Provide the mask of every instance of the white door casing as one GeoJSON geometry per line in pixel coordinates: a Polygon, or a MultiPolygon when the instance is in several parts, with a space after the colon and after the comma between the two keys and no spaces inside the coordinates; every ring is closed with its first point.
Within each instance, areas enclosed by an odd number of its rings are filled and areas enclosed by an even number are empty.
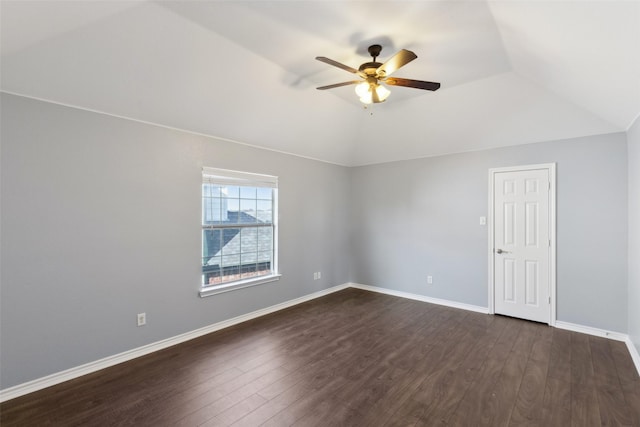
{"type": "Polygon", "coordinates": [[[490,312],[546,323],[551,325],[555,325],[555,164],[548,164],[496,169],[490,169],[489,276],[489,304],[490,312]]]}

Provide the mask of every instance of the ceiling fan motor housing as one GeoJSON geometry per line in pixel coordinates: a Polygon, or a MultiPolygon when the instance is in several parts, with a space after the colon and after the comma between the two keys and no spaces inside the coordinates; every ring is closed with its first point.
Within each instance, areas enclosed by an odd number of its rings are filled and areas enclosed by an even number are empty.
{"type": "Polygon", "coordinates": [[[359,71],[360,71],[368,75],[374,75],[376,74],[376,70],[383,64],[378,62],[368,62],[361,65],[360,64],[359,71]]]}

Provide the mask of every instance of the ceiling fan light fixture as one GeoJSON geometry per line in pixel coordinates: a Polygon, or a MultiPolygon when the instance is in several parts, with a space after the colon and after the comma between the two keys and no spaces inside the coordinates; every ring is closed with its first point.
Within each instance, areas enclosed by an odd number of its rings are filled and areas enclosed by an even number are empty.
{"type": "Polygon", "coordinates": [[[361,98],[363,98],[367,96],[371,97],[370,92],[370,85],[367,81],[363,81],[355,86],[355,91],[357,95],[361,98]]]}
{"type": "Polygon", "coordinates": [[[371,83],[365,81],[359,84],[355,88],[355,92],[359,97],[361,102],[365,104],[370,104],[374,102],[374,90],[377,95],[377,102],[383,102],[387,99],[391,92],[385,87],[379,84],[371,83]]]}
{"type": "Polygon", "coordinates": [[[391,93],[387,88],[382,85],[377,85],[375,89],[377,92],[379,101],[382,102],[386,100],[390,94],[391,93]]]}

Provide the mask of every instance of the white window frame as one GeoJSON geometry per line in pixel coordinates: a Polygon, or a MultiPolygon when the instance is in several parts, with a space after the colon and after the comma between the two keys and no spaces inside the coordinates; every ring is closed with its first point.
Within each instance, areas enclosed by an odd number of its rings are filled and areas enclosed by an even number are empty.
{"type": "MultiPolygon", "coordinates": [[[[202,167],[202,184],[211,183],[224,185],[254,187],[271,188],[273,191],[273,208],[272,229],[273,243],[272,248],[271,274],[215,285],[206,285],[202,279],[199,293],[200,297],[205,297],[235,290],[267,283],[277,281],[281,276],[278,271],[278,178],[275,176],[259,174],[207,167],[202,167]]],[[[204,199],[201,191],[201,217],[204,211],[202,204],[204,199]]],[[[203,243],[201,240],[201,257],[203,249],[203,243]]],[[[204,229],[203,222],[201,218],[202,231],[204,229]]]]}

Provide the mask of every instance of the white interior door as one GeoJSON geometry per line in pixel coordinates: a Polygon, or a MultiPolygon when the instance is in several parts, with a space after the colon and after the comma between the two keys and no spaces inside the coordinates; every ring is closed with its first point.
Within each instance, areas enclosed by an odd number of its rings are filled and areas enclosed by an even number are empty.
{"type": "Polygon", "coordinates": [[[550,288],[551,234],[551,193],[550,168],[498,171],[493,173],[493,280],[493,289],[495,313],[551,324],[551,292],[550,288]]]}

